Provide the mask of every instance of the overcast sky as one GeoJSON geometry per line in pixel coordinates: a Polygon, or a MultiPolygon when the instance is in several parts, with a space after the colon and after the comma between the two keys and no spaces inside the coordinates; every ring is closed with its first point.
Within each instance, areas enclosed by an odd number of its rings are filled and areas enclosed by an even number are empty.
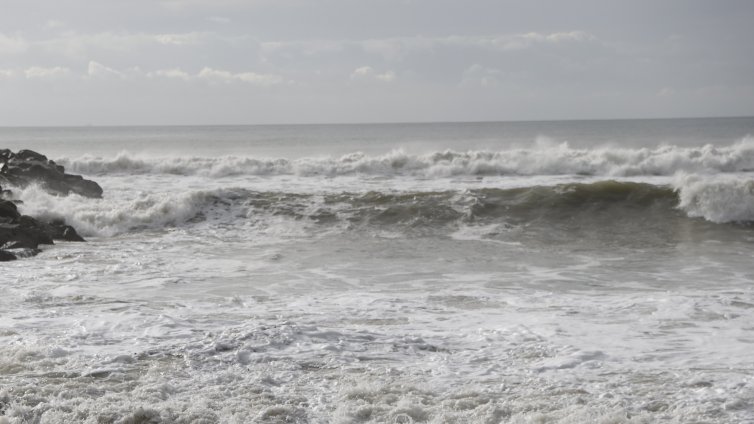
{"type": "Polygon", "coordinates": [[[0,125],[238,124],[367,122],[518,120],[754,115],[754,1],[637,0],[615,1],[391,0],[2,0],[0,19],[0,125]]]}

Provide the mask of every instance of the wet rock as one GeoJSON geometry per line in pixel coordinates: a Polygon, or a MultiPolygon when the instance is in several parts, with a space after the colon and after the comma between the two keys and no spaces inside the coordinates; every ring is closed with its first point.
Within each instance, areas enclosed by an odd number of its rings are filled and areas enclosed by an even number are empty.
{"type": "Polygon", "coordinates": [[[79,242],[85,242],[85,239],[78,234],[74,228],[70,226],[66,226],[65,230],[64,230],[62,235],[62,239],[66,241],[79,242]]]}
{"type": "Polygon", "coordinates": [[[83,242],[85,241],[76,231],[72,226],[68,225],[67,226],[63,220],[55,220],[43,225],[45,232],[54,240],[61,240],[77,242],[83,242]]]}
{"type": "MultiPolygon", "coordinates": [[[[81,242],[85,241],[72,226],[68,225],[61,219],[49,221],[37,219],[20,213],[17,206],[21,201],[13,198],[13,193],[0,186],[0,261],[5,261],[29,257],[40,253],[39,245],[53,245],[55,240],[81,242]]],[[[0,149],[0,183],[22,186],[35,183],[54,193],[64,195],[74,193],[89,197],[101,197],[103,191],[99,185],[78,175],[65,174],[64,168],[40,153],[29,150],[22,150],[16,153],[6,149],[0,149]]]]}
{"type": "Polygon", "coordinates": [[[8,252],[4,250],[0,250],[0,262],[3,262],[15,260],[18,258],[12,253],[8,252]]]}
{"type": "Polygon", "coordinates": [[[16,219],[20,217],[16,204],[11,201],[7,200],[0,200],[0,217],[5,218],[16,219]]]}
{"type": "Polygon", "coordinates": [[[103,192],[101,187],[96,182],[84,179],[81,175],[66,174],[63,166],[57,164],[42,154],[29,150],[24,150],[14,153],[7,149],[0,150],[0,161],[2,165],[0,169],[0,182],[22,187],[36,183],[51,193],[66,195],[73,193],[86,197],[101,198],[103,192]]]}
{"type": "Polygon", "coordinates": [[[10,224],[0,224],[0,247],[7,249],[19,249],[24,248],[35,249],[44,244],[50,245],[54,244],[52,237],[44,231],[43,224],[27,216],[22,216],[10,224]]]}

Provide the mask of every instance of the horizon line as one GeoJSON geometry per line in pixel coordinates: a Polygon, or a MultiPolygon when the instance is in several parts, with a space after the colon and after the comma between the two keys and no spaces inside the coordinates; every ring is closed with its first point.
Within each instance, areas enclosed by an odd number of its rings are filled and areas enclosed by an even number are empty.
{"type": "Polygon", "coordinates": [[[188,124],[167,123],[163,124],[73,124],[51,125],[0,125],[1,129],[24,128],[99,128],[156,127],[244,127],[283,126],[345,126],[380,125],[426,125],[449,124],[476,124],[509,123],[565,122],[623,121],[643,121],[709,119],[731,119],[754,118],[754,115],[728,115],[726,116],[689,116],[625,118],[583,118],[537,119],[496,120],[420,121],[386,121],[364,122],[306,122],[284,123],[222,123],[188,124]]]}

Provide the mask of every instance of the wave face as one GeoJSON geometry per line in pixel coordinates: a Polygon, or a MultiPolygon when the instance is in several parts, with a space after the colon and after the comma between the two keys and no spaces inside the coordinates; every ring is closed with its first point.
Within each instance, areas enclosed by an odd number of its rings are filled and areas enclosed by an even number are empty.
{"type": "Polygon", "coordinates": [[[305,225],[311,230],[334,229],[345,231],[397,231],[416,234],[450,234],[462,227],[491,226],[489,234],[526,234],[552,241],[561,236],[566,241],[576,236],[589,237],[593,235],[609,238],[616,234],[640,234],[645,238],[672,232],[680,225],[754,221],[754,181],[724,180],[710,181],[694,176],[677,179],[675,187],[633,182],[604,181],[593,183],[575,183],[507,189],[492,188],[452,191],[426,191],[305,194],[232,188],[143,195],[126,201],[104,199],[98,200],[51,196],[34,186],[25,190],[22,212],[47,218],[64,218],[85,235],[111,236],[135,231],[202,224],[233,228],[252,226],[268,228],[283,223],[305,225]],[[700,216],[707,221],[692,220],[700,216]]]}
{"type": "Polygon", "coordinates": [[[464,175],[475,176],[498,175],[587,175],[617,177],[628,176],[669,176],[679,172],[694,173],[722,173],[754,171],[754,139],[750,137],[730,146],[679,147],[674,145],[640,149],[605,147],[590,149],[575,149],[566,144],[539,143],[535,148],[498,151],[459,151],[447,150],[417,155],[398,150],[382,155],[354,153],[336,157],[312,157],[296,159],[270,159],[247,157],[195,157],[141,158],[124,152],[111,159],[87,156],[78,159],[62,158],[57,161],[72,172],[90,175],[119,174],[157,174],[196,175],[215,178],[242,175],[264,175],[335,176],[361,174],[370,175],[404,175],[432,178],[464,175]]]}

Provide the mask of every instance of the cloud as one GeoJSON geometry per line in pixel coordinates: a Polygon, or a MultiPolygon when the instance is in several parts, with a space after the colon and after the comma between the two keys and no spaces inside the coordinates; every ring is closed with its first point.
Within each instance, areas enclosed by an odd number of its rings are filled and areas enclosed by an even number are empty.
{"type": "Polygon", "coordinates": [[[176,68],[171,69],[157,70],[147,74],[147,77],[152,78],[157,78],[159,77],[173,79],[179,79],[185,81],[191,80],[191,75],[183,70],[176,68]]]}
{"type": "Polygon", "coordinates": [[[188,33],[174,34],[157,34],[152,36],[159,44],[168,45],[184,46],[189,45],[197,45],[203,42],[207,37],[207,33],[193,32],[188,33]]]}
{"type": "Polygon", "coordinates": [[[204,67],[196,76],[196,78],[212,82],[226,83],[237,82],[242,82],[260,86],[266,86],[279,85],[286,82],[282,76],[271,74],[260,74],[252,72],[234,73],[227,71],[204,67]]]}
{"type": "MultiPolygon", "coordinates": [[[[179,68],[161,69],[150,71],[142,71],[138,66],[120,70],[112,68],[95,61],[89,61],[84,73],[73,72],[70,68],[60,66],[50,67],[33,66],[25,69],[0,68],[0,79],[10,79],[20,76],[30,80],[51,80],[64,77],[74,77],[83,81],[96,79],[100,80],[115,79],[132,81],[145,78],[152,79],[162,78],[178,80],[186,82],[204,82],[228,84],[235,83],[252,85],[265,87],[285,84],[289,85],[294,82],[280,75],[249,72],[235,72],[207,67],[202,68],[199,72],[192,74],[179,68]]],[[[375,75],[375,77],[384,77],[384,75],[375,75]]]]}
{"type": "Polygon", "coordinates": [[[394,71],[389,70],[383,73],[378,73],[371,67],[367,66],[363,66],[356,69],[352,72],[350,78],[355,81],[358,80],[374,80],[388,83],[392,82],[396,79],[396,75],[394,71]]]}
{"type": "Polygon", "coordinates": [[[160,78],[175,79],[185,81],[204,81],[214,83],[222,83],[226,84],[233,83],[245,83],[260,86],[271,86],[292,83],[281,76],[273,74],[264,74],[252,72],[245,72],[235,73],[225,70],[216,69],[208,67],[204,67],[197,74],[191,74],[179,68],[165,69],[152,71],[145,74],[149,78],[160,78]]]}
{"type": "Polygon", "coordinates": [[[103,65],[99,63],[94,61],[90,61],[88,65],[87,72],[87,76],[95,78],[123,78],[126,76],[121,72],[103,65]]]}
{"type": "Polygon", "coordinates": [[[0,33],[0,54],[16,54],[25,52],[28,48],[28,42],[23,39],[19,37],[11,37],[0,33]]]}
{"type": "Polygon", "coordinates": [[[470,47],[501,51],[507,51],[527,49],[540,44],[580,43],[597,41],[596,36],[584,31],[572,31],[568,32],[562,32],[546,33],[532,32],[515,34],[488,36],[453,36],[435,40],[436,44],[442,44],[451,46],[470,47]]]}
{"type": "Polygon", "coordinates": [[[34,79],[51,80],[70,75],[71,72],[69,68],[61,67],[58,66],[49,68],[35,66],[27,68],[24,72],[24,74],[27,79],[34,79]]]}

